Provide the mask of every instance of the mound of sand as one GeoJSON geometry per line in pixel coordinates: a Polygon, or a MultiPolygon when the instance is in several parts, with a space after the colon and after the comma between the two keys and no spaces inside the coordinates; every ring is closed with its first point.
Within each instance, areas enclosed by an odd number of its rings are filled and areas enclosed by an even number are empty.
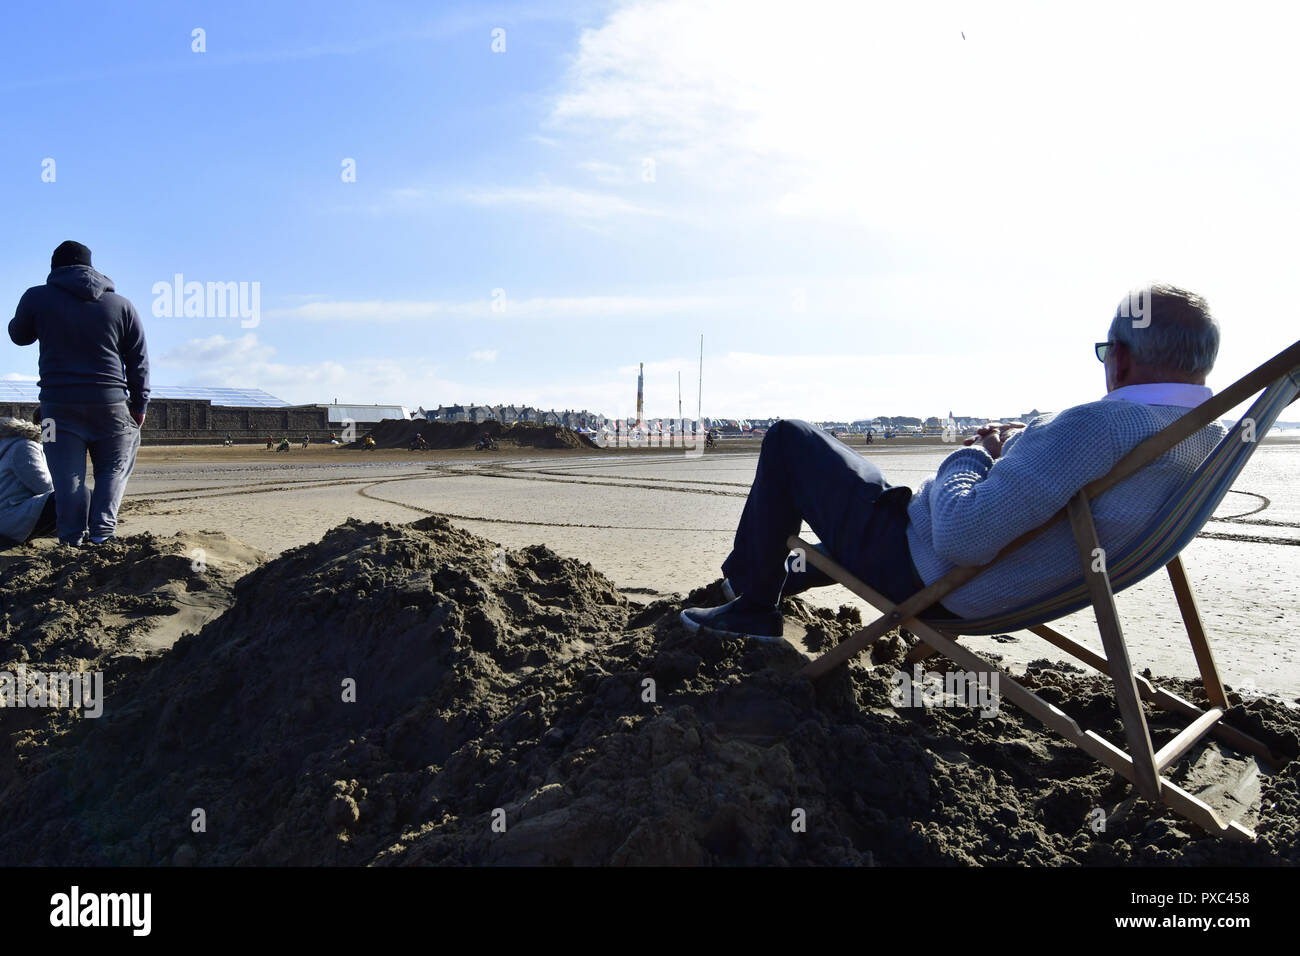
{"type": "Polygon", "coordinates": [[[149,534],[118,538],[86,550],[60,546],[52,539],[38,539],[0,552],[0,664],[8,666],[18,662],[46,669],[95,668],[122,657],[140,658],[171,646],[184,632],[196,632],[232,604],[234,583],[268,556],[221,532],[190,532],[164,538],[149,534]]]}
{"type": "MultiPolygon", "coordinates": [[[[51,539],[38,539],[0,552],[0,673],[100,671],[109,694],[133,671],[174,644],[183,634],[196,632],[231,606],[235,582],[266,559],[266,555],[220,532],[191,532],[163,538],[148,534],[116,539],[87,550],[63,547],[51,539]]],[[[0,711],[0,790],[25,751],[77,728],[78,717],[67,709],[15,708],[0,711]]]]}
{"type": "MultiPolygon", "coordinates": [[[[1300,863],[1300,761],[1262,781],[1253,846],[1218,840],[1128,795],[1128,786],[1008,705],[992,720],[965,709],[893,709],[887,668],[855,663],[814,686],[796,673],[805,659],[795,648],[687,634],[676,619],[679,604],[632,605],[597,571],[538,546],[507,552],[436,517],[401,527],[351,521],[249,573],[235,585],[233,605],[200,631],[137,663],[113,682],[102,717],[6,734],[0,770],[0,864],[685,864],[1300,863]],[[1110,814],[1103,833],[1087,826],[1094,807],[1110,814]]],[[[1028,679],[1101,733],[1116,734],[1119,721],[1103,685],[1040,661],[1028,679]]],[[[1280,703],[1262,699],[1232,710],[1234,721],[1290,755],[1300,752],[1300,719],[1280,703]]],[[[833,644],[858,626],[856,610],[814,611],[794,599],[786,610],[810,649],[833,644]]],[[[77,632],[50,631],[46,658],[70,659],[77,632]]],[[[907,642],[897,633],[881,649],[880,661],[900,661],[907,642]]],[[[1161,713],[1151,713],[1159,744],[1174,732],[1161,713]]],[[[1206,747],[1197,762],[1220,759],[1206,747]]]]}
{"type": "MultiPolygon", "coordinates": [[[[421,434],[430,448],[437,449],[471,448],[485,432],[501,444],[510,447],[559,448],[599,448],[590,438],[560,426],[519,423],[504,425],[495,421],[479,424],[467,422],[431,422],[415,420],[386,420],[375,425],[367,434],[374,438],[377,448],[408,448],[416,434],[421,434]]],[[[347,447],[360,448],[366,436],[362,435],[358,441],[352,443],[347,447]]]]}

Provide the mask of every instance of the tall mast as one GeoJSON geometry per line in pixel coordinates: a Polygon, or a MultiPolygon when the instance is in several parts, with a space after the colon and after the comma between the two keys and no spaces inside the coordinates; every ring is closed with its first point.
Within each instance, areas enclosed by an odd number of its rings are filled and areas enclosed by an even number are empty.
{"type": "Polygon", "coordinates": [[[704,337],[701,333],[700,342],[699,381],[697,400],[697,428],[702,422],[702,375],[703,359],[704,337]]]}
{"type": "Polygon", "coordinates": [[[640,363],[637,384],[637,426],[640,427],[644,424],[643,403],[643,363],[640,363]]]}

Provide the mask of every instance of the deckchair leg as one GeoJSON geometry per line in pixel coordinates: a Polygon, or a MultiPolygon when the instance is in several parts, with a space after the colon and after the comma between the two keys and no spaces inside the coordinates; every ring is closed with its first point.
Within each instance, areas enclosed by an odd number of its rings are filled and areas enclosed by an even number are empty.
{"type": "MultiPolygon", "coordinates": [[[[867,649],[876,641],[938,602],[944,593],[961,582],[962,577],[974,576],[974,569],[958,568],[949,574],[946,586],[937,581],[897,605],[890,604],[889,609],[880,617],[805,666],[802,673],[809,678],[818,678],[867,649]]],[[[819,569],[830,575],[869,603],[873,603],[869,595],[877,593],[857,577],[796,535],[791,535],[787,541],[789,548],[819,569]]]]}
{"type": "MultiPolygon", "coordinates": [[[[999,671],[1003,696],[1136,786],[1135,760],[1095,733],[1082,730],[1073,719],[1012,679],[1009,675],[956,642],[956,636],[944,633],[920,619],[908,619],[908,626],[927,648],[942,654],[971,671],[999,671]]],[[[1208,731],[1244,753],[1252,753],[1266,762],[1278,761],[1265,745],[1234,729],[1225,726],[1193,704],[1152,684],[1129,670],[1129,675],[1144,698],[1156,706],[1196,721],[1198,726],[1179,735],[1175,749],[1182,754],[1208,731]]],[[[1253,840],[1253,833],[1234,822],[1224,823],[1210,807],[1162,776],[1159,800],[1210,833],[1253,840]]],[[[811,561],[883,614],[882,622],[902,607],[870,587],[820,552],[811,561]]],[[[1106,675],[1112,674],[1107,658],[1046,625],[1029,629],[1106,675]]],[[[810,545],[793,535],[789,544],[811,554],[810,545]]],[[[1175,760],[1174,747],[1167,745],[1163,756],[1175,760]]]]}
{"type": "MultiPolygon", "coordinates": [[[[999,691],[1001,695],[1106,766],[1138,786],[1136,761],[1096,733],[1082,730],[1074,720],[1056,707],[1021,685],[1007,674],[921,621],[915,623],[915,634],[954,662],[972,672],[984,670],[999,672],[999,691]]],[[[1254,840],[1255,833],[1235,822],[1224,822],[1210,806],[1165,778],[1159,778],[1162,785],[1158,801],[1212,834],[1250,841],[1254,840]]]]}
{"type": "Polygon", "coordinates": [[[1162,791],[1149,731],[1135,682],[1130,659],[1124,642],[1108,574],[1105,569],[1104,552],[1101,548],[1086,495],[1082,491],[1070,499],[1068,513],[1104,647],[1129,748],[1138,791],[1149,800],[1158,801],[1162,791]]]}
{"type": "MultiPolygon", "coordinates": [[[[1038,625],[1027,628],[1030,632],[1042,637],[1057,647],[1080,659],[1102,673],[1109,674],[1109,668],[1104,657],[1056,630],[1045,625],[1038,625]]],[[[910,650],[904,661],[909,665],[920,662],[938,652],[921,641],[910,650]]],[[[954,640],[958,639],[953,635],[945,635],[954,640]]]]}
{"type": "Polygon", "coordinates": [[[1225,709],[1229,706],[1202,623],[1197,605],[1184,569],[1180,556],[1176,556],[1166,567],[1191,644],[1208,698],[1210,706],[1225,709]]]}

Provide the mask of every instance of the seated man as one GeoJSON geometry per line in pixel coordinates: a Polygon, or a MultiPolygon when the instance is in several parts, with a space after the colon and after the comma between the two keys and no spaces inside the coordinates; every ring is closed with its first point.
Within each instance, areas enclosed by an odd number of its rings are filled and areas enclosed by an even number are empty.
{"type": "MultiPolygon", "coordinates": [[[[990,562],[1005,545],[1052,517],[1085,485],[1107,473],[1130,450],[1212,396],[1204,381],[1217,356],[1220,331],[1203,298],[1171,286],[1157,285],[1125,300],[1095,353],[1105,366],[1107,393],[1102,399],[1036,418],[1025,427],[990,426],[945,458],[934,477],[922,481],[915,495],[905,486],[891,486],[873,463],[806,422],[783,421],[773,426],[763,441],[755,478],[737,530],[733,550],[722,566],[729,603],[713,608],[688,608],[680,615],[687,628],[761,638],[781,637],[780,597],[831,581],[814,569],[787,574],[788,539],[806,521],[838,563],[897,603],[958,567],[990,562]],[[1146,301],[1141,314],[1130,317],[1129,303],[1146,301]]],[[[1079,578],[1081,565],[1068,522],[1063,521],[947,596],[923,615],[928,619],[977,618],[1010,611],[1079,578]]],[[[1090,502],[1099,538],[1107,552],[1122,551],[1227,433],[1215,421],[1090,502]]]]}

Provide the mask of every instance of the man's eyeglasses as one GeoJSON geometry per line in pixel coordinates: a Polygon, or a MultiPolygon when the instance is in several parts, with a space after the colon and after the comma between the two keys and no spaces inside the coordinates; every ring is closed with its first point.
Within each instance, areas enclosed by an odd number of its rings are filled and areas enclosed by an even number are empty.
{"type": "Polygon", "coordinates": [[[1104,363],[1111,348],[1117,343],[1109,341],[1095,344],[1095,350],[1098,360],[1104,363]]]}

